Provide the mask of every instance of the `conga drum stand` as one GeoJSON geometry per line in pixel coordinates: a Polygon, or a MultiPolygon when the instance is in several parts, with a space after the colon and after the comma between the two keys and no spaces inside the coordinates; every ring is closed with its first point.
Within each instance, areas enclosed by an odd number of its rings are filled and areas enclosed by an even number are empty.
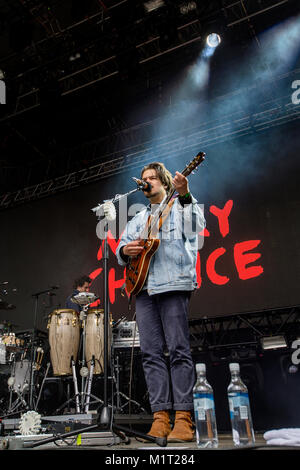
{"type": "Polygon", "coordinates": [[[89,406],[91,403],[98,402],[102,404],[104,403],[101,399],[91,394],[91,390],[93,378],[94,368],[95,362],[95,358],[96,357],[92,356],[90,368],[87,368],[86,353],[86,325],[87,313],[91,303],[84,306],[80,314],[80,319],[81,317],[83,327],[82,330],[82,362],[80,371],[81,379],[81,412],[87,413],[89,409],[89,406]],[[94,401],[90,402],[91,396],[94,401]]]}
{"type": "Polygon", "coordinates": [[[92,356],[91,360],[87,361],[86,352],[86,323],[89,307],[99,298],[94,295],[95,294],[82,292],[72,297],[72,302],[76,303],[80,308],[80,312],[79,317],[82,323],[82,330],[80,342],[79,353],[81,349],[81,357],[79,373],[81,377],[81,389],[79,392],[74,356],[71,357],[70,365],[72,373],[75,395],[62,404],[55,412],[58,412],[71,402],[75,400],[76,413],[87,413],[89,410],[89,405],[96,402],[103,404],[102,400],[91,393],[95,361],[95,357],[92,356]],[[91,366],[88,368],[86,364],[91,361],[91,366]],[[92,403],[90,400],[92,398],[92,403]]]}

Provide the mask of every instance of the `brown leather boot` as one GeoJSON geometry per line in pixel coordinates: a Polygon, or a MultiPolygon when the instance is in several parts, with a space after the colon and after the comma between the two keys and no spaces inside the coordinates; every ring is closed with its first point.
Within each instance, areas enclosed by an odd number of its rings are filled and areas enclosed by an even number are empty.
{"type": "Polygon", "coordinates": [[[167,437],[171,431],[170,421],[169,416],[169,412],[167,411],[159,411],[154,413],[152,426],[148,434],[154,437],[167,437]]]}
{"type": "Polygon", "coordinates": [[[191,418],[191,411],[176,411],[175,420],[174,426],[172,431],[167,438],[168,442],[189,442],[193,441],[194,437],[193,424],[191,418]]]}

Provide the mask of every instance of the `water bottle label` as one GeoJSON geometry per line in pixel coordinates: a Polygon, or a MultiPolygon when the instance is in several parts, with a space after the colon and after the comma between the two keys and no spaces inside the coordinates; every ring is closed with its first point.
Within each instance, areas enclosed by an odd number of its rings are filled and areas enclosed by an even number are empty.
{"type": "Polygon", "coordinates": [[[248,407],[246,406],[240,406],[240,415],[241,419],[246,420],[244,419],[248,419],[248,407]]]}
{"type": "Polygon", "coordinates": [[[248,411],[250,406],[249,401],[248,393],[243,392],[239,392],[237,393],[231,393],[229,397],[229,404],[230,414],[234,413],[234,410],[239,410],[239,414],[241,419],[244,420],[249,419],[248,411]]]}
{"type": "Polygon", "coordinates": [[[213,395],[211,394],[200,394],[195,393],[194,396],[194,407],[196,418],[197,420],[204,421],[206,420],[207,413],[207,409],[208,410],[214,409],[214,402],[213,395]]]}
{"type": "Polygon", "coordinates": [[[197,407],[196,409],[196,413],[197,419],[201,421],[205,421],[206,419],[206,412],[205,408],[197,407]]]}

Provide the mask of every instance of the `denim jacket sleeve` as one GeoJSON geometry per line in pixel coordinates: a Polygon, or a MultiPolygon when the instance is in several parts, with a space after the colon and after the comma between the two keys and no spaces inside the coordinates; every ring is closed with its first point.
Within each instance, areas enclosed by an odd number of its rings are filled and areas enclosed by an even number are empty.
{"type": "Polygon", "coordinates": [[[142,225],[141,224],[141,213],[137,214],[133,219],[128,222],[122,235],[116,251],[116,254],[119,265],[124,266],[126,266],[127,263],[123,260],[120,254],[120,251],[122,247],[126,245],[131,241],[138,239],[140,234],[142,225]]]}
{"type": "Polygon", "coordinates": [[[195,235],[203,231],[206,225],[206,222],[204,217],[203,206],[198,203],[196,199],[192,195],[192,203],[182,206],[178,200],[176,201],[175,205],[175,209],[177,213],[175,217],[177,216],[181,222],[182,230],[184,237],[188,239],[195,238],[195,235]]]}

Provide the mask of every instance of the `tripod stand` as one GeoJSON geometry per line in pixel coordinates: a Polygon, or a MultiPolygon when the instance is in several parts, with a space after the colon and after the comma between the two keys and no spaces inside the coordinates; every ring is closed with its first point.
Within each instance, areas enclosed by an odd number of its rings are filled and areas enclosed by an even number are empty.
{"type": "Polygon", "coordinates": [[[35,370],[34,367],[36,350],[35,346],[37,339],[37,325],[38,309],[38,305],[39,297],[43,294],[51,294],[52,291],[59,288],[58,286],[53,286],[48,289],[32,294],[32,296],[35,300],[34,318],[33,331],[31,341],[30,373],[29,384],[29,407],[32,411],[34,408],[33,396],[34,394],[34,374],[35,370]]]}
{"type": "Polygon", "coordinates": [[[116,391],[114,395],[116,396],[116,412],[122,413],[127,406],[130,411],[131,409],[131,403],[135,406],[137,410],[146,414],[147,413],[140,403],[128,396],[120,390],[120,368],[121,370],[120,362],[118,354],[114,354],[114,366],[113,364],[114,372],[114,379],[116,387],[116,391]],[[121,402],[123,398],[123,403],[121,402]]]}

